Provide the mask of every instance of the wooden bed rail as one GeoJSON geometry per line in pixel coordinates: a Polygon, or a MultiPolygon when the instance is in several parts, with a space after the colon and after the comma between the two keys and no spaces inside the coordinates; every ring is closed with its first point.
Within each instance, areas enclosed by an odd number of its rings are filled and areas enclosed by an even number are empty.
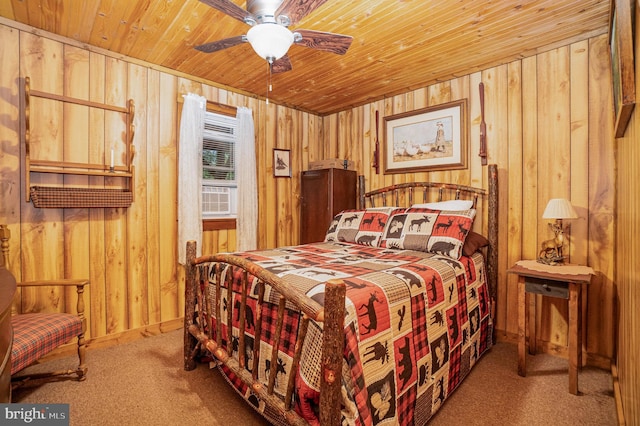
{"type": "MultiPolygon", "coordinates": [[[[234,255],[224,254],[196,257],[196,243],[190,240],[187,245],[185,304],[184,370],[193,370],[197,364],[195,358],[200,349],[205,348],[272,407],[276,407],[288,424],[308,424],[291,408],[296,374],[309,321],[323,322],[322,364],[320,390],[320,421],[322,425],[340,425],[342,355],[344,350],[344,326],[346,285],[340,280],[329,280],[325,285],[325,308],[318,303],[290,285],[283,279],[248,260],[234,255]],[[278,354],[283,326],[284,311],[287,301],[303,312],[284,401],[274,394],[278,354]],[[204,324],[211,325],[210,316],[220,319],[222,315],[220,303],[223,291],[227,291],[226,298],[231,301],[233,268],[242,268],[242,287],[240,307],[227,303],[227,322],[230,326],[234,309],[239,309],[238,358],[233,358],[222,343],[222,321],[216,321],[217,327],[214,339],[200,327],[204,324]],[[258,368],[260,357],[262,318],[265,284],[269,286],[279,294],[278,313],[273,348],[270,355],[270,367],[269,382],[266,386],[258,380],[258,368]],[[255,310],[255,341],[253,347],[253,361],[251,372],[246,367],[244,321],[248,294],[251,290],[249,274],[258,280],[258,297],[255,310]],[[207,296],[211,273],[215,278],[215,306],[212,306],[207,296]],[[223,280],[227,285],[226,290],[222,288],[223,280]],[[198,307],[196,316],[196,302],[198,307]]],[[[227,343],[232,341],[232,327],[228,326],[227,343]]]]}

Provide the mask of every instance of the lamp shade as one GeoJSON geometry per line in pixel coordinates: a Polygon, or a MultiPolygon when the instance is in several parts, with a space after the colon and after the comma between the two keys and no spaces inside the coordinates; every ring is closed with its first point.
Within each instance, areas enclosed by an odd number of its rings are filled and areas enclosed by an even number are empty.
{"type": "Polygon", "coordinates": [[[294,36],[292,32],[284,26],[274,23],[263,23],[251,27],[247,33],[247,38],[253,49],[261,57],[269,61],[275,61],[285,55],[294,40],[294,36]]]}
{"type": "Polygon", "coordinates": [[[579,217],[570,202],[566,199],[560,198],[556,198],[554,199],[550,199],[543,213],[542,218],[547,219],[575,219],[579,217]]]}

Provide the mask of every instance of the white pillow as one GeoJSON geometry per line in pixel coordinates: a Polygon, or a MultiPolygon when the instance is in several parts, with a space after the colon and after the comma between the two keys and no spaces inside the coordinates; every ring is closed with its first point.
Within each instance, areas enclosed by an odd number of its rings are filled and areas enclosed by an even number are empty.
{"type": "Polygon", "coordinates": [[[471,209],[473,206],[473,200],[446,200],[448,201],[435,202],[419,204],[415,204],[410,207],[415,208],[428,208],[434,210],[462,211],[471,209]]]}

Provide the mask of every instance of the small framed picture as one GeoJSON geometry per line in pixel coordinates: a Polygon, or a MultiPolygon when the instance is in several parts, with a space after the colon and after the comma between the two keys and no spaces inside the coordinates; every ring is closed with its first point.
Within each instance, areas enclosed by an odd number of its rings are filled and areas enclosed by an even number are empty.
{"type": "Polygon", "coordinates": [[[274,173],[274,177],[291,177],[290,150],[280,149],[274,149],[273,168],[274,173]]]}

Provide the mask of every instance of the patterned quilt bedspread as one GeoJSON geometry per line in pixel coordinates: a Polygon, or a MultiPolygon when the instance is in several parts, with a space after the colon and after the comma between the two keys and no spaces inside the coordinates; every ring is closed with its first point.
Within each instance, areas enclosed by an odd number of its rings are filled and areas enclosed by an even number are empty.
{"type": "MultiPolygon", "coordinates": [[[[442,255],[418,251],[386,249],[347,243],[330,243],[326,242],[237,254],[276,274],[323,305],[324,281],[339,278],[346,283],[345,345],[342,380],[343,388],[343,424],[370,425],[423,425],[431,418],[491,344],[493,330],[484,263],[480,253],[455,259],[442,255]]],[[[317,411],[319,395],[322,325],[311,321],[305,341],[296,380],[294,395],[296,410],[312,424],[318,424],[317,411]]],[[[284,396],[301,316],[291,306],[287,306],[275,380],[275,393],[284,396]]],[[[276,326],[278,297],[274,290],[266,288],[261,353],[270,353],[276,326]]],[[[251,368],[257,288],[254,282],[247,304],[245,323],[247,369],[251,368]]],[[[272,421],[269,411],[251,390],[234,378],[231,372],[223,368],[229,380],[243,396],[272,421]]],[[[230,345],[236,356],[239,318],[237,308],[232,316],[233,340],[230,345]]],[[[267,384],[271,361],[261,355],[259,378],[267,384]]],[[[222,314],[223,336],[226,336],[227,311],[222,314]]],[[[239,294],[234,301],[221,300],[224,308],[229,302],[239,306],[239,294]]],[[[235,268],[238,282],[241,272],[235,268]]]]}

